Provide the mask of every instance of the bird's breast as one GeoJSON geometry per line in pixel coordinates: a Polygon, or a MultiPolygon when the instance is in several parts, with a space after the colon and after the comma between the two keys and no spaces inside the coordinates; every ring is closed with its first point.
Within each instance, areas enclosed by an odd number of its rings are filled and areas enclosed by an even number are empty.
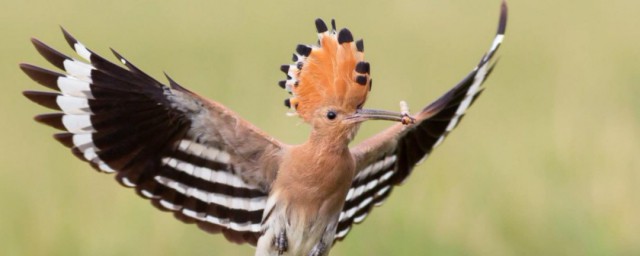
{"type": "Polygon", "coordinates": [[[290,155],[284,158],[282,164],[275,181],[272,190],[277,192],[281,195],[282,199],[301,208],[317,212],[324,210],[331,212],[341,209],[343,203],[354,176],[355,168],[355,162],[348,150],[338,153],[324,153],[311,150],[302,150],[292,151],[290,155]]]}
{"type": "MultiPolygon", "coordinates": [[[[331,155],[320,155],[313,153],[303,152],[297,155],[293,154],[284,158],[276,179],[272,187],[269,200],[274,202],[272,211],[264,221],[266,228],[265,236],[272,234],[279,234],[282,229],[286,231],[289,244],[289,255],[305,255],[315,246],[319,243],[324,243],[330,248],[333,243],[339,215],[341,211],[354,174],[355,164],[350,154],[331,155]]],[[[266,237],[262,237],[261,239],[273,239],[266,237]]]]}

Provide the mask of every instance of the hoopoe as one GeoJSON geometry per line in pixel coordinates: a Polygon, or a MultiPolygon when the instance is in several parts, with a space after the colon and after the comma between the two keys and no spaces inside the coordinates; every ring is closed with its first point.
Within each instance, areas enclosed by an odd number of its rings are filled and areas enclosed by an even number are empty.
{"type": "Polygon", "coordinates": [[[374,206],[381,205],[395,186],[403,183],[417,163],[428,156],[458,124],[465,112],[482,91],[482,85],[495,66],[494,56],[503,40],[507,19],[507,7],[503,0],[497,34],[489,50],[474,69],[454,87],[434,102],[411,117],[404,106],[400,113],[362,108],[372,85],[369,63],[365,61],[363,40],[354,41],[351,31],[345,28],[338,31],[332,19],[330,30],[320,18],[315,23],[318,34],[318,45],[299,45],[293,57],[294,64],[280,67],[288,76],[278,84],[294,96],[284,101],[285,105],[312,127],[310,138],[302,145],[289,145],[272,138],[219,103],[206,99],[183,87],[167,76],[169,87],[149,76],[119,54],[112,51],[126,69],[109,61],[90,50],[63,29],[65,40],[85,62],[64,55],[36,39],[31,39],[36,49],[44,58],[65,72],[59,73],[28,64],[20,64],[21,69],[35,81],[58,92],[25,91],[23,95],[36,103],[61,112],[35,116],[37,121],[64,131],[53,136],[70,150],[100,172],[113,173],[120,184],[130,187],[160,209],[172,211],[175,217],[211,233],[222,233],[229,241],[257,246],[255,255],[327,255],[335,242],[344,239],[354,224],[362,222],[374,206]],[[368,120],[391,120],[399,123],[353,147],[347,147],[356,134],[361,123],[368,120]]]}

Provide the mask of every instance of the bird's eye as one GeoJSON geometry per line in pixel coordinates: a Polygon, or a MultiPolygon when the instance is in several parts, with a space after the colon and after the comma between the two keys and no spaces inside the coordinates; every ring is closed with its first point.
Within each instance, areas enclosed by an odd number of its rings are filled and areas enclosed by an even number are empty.
{"type": "Polygon", "coordinates": [[[332,120],[336,118],[337,116],[337,114],[333,111],[328,111],[327,114],[327,118],[330,120],[332,120]]]}

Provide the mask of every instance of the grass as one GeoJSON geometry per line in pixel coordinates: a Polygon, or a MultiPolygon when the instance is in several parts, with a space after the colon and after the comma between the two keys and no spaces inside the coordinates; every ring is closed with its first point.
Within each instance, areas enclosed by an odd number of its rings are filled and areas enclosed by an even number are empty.
{"type": "MultiPolygon", "coordinates": [[[[399,100],[407,100],[414,111],[436,98],[466,74],[490,44],[498,17],[499,1],[389,1],[305,3],[298,1],[275,2],[153,1],[8,1],[0,12],[3,35],[0,68],[4,91],[0,96],[1,140],[0,201],[4,203],[0,221],[0,255],[251,255],[252,247],[229,244],[222,236],[212,236],[174,220],[169,214],[159,212],[129,190],[119,187],[110,176],[96,173],[49,137],[53,130],[33,122],[31,116],[47,111],[27,101],[19,92],[29,89],[42,89],[19,71],[17,63],[26,62],[47,66],[27,41],[32,35],[70,54],[57,25],[62,25],[92,49],[108,57],[108,47],[113,47],[144,70],[161,79],[164,70],[187,87],[227,105],[275,137],[289,143],[301,143],[310,130],[297,119],[285,117],[281,101],[287,96],[275,83],[284,77],[277,68],[287,62],[296,44],[315,42],[314,18],[336,18],[339,27],[348,26],[356,37],[363,37],[376,84],[366,106],[395,110],[399,100]]],[[[640,255],[640,119],[640,57],[639,2],[634,0],[538,1],[511,0],[507,35],[498,67],[487,83],[488,87],[459,128],[418,168],[404,185],[394,191],[390,199],[350,233],[348,238],[334,247],[334,255],[640,255]]],[[[388,125],[384,122],[364,125],[359,141],[388,125]]]]}

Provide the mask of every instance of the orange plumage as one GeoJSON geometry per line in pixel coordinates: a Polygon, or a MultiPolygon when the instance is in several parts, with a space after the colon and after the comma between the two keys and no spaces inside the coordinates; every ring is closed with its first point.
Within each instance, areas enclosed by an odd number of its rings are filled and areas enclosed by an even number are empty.
{"type": "Polygon", "coordinates": [[[287,100],[285,104],[296,111],[303,120],[309,123],[314,112],[321,107],[330,106],[339,107],[350,112],[362,107],[371,87],[371,79],[369,75],[369,64],[364,59],[362,40],[354,42],[350,31],[345,28],[336,33],[335,24],[331,31],[327,31],[323,21],[319,19],[315,23],[318,28],[319,45],[308,46],[300,44],[294,57],[295,65],[283,66],[283,71],[288,74],[288,79],[283,83],[285,88],[292,93],[293,97],[287,100]]]}

